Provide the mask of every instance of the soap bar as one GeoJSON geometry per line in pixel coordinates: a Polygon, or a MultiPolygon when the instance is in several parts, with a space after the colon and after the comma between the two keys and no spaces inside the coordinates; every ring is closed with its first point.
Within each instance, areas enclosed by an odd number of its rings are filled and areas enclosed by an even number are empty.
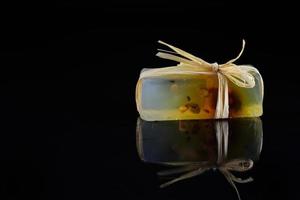
{"type": "Polygon", "coordinates": [[[263,135],[262,123],[260,118],[241,118],[225,120],[192,120],[170,121],[160,121],[156,122],[146,121],[138,117],[136,133],[137,147],[141,159],[147,163],[153,163],[165,165],[179,165],[202,162],[206,161],[210,163],[215,163],[220,155],[218,155],[218,145],[219,145],[216,127],[216,123],[228,126],[228,132],[223,134],[220,138],[224,138],[223,142],[228,144],[222,144],[223,147],[227,147],[227,154],[224,158],[228,160],[240,159],[258,161],[262,149],[263,135]]]}
{"type": "MultiPolygon", "coordinates": [[[[216,73],[205,72],[207,73],[173,74],[163,74],[159,76],[140,78],[137,84],[136,91],[136,100],[138,110],[142,119],[150,121],[171,120],[207,119],[214,119],[218,95],[218,79],[216,73]]],[[[228,80],[229,110],[229,118],[248,117],[256,117],[261,116],[263,111],[262,107],[263,97],[263,84],[261,76],[258,72],[251,72],[255,79],[255,86],[251,88],[240,87],[228,80]]],[[[149,69],[144,69],[144,71],[149,69]]]]}

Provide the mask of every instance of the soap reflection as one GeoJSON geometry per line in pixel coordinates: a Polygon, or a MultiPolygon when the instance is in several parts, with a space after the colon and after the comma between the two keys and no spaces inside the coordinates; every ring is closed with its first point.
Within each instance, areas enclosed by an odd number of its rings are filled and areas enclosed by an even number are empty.
{"type": "Polygon", "coordinates": [[[173,168],[157,173],[161,176],[172,176],[176,175],[178,177],[168,182],[161,185],[162,188],[178,181],[199,175],[210,169],[218,169],[235,189],[239,198],[239,194],[234,182],[245,183],[253,180],[250,178],[243,180],[232,174],[235,172],[243,172],[249,170],[253,167],[253,162],[258,160],[262,149],[263,134],[261,118],[246,118],[223,120],[195,120],[173,121],[165,121],[149,122],[138,118],[137,125],[137,146],[140,157],[144,162],[172,166],[173,168]]]}

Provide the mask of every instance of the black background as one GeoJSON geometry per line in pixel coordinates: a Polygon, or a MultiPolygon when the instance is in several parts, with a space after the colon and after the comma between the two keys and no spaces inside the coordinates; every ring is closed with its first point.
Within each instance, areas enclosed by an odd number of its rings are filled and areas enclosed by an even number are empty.
{"type": "Polygon", "coordinates": [[[298,57],[299,51],[297,25],[297,6],[287,2],[257,3],[226,3],[219,1],[192,2],[188,1],[158,1],[142,2],[130,0],[122,2],[63,1],[17,2],[1,3],[0,76],[0,199],[98,199],[102,198],[149,199],[185,199],[189,198],[210,199],[236,199],[234,191],[220,174],[212,173],[175,185],[163,190],[158,189],[157,167],[142,163],[138,157],[135,145],[135,128],[138,115],[134,101],[135,86],[141,69],[147,67],[163,67],[174,63],[156,58],[157,40],[162,40],[186,50],[208,61],[222,63],[236,56],[240,49],[242,38],[246,39],[246,49],[238,64],[252,64],[260,70],[265,82],[264,114],[262,118],[264,127],[264,144],[261,158],[251,173],[256,182],[238,186],[243,199],[296,199],[297,171],[299,164],[298,148],[299,132],[297,125],[299,120],[298,57]]]}

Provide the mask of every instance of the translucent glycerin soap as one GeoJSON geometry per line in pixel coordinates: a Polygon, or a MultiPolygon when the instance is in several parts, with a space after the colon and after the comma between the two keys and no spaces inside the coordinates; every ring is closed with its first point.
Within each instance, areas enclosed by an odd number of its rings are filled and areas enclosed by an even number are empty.
{"type": "MultiPolygon", "coordinates": [[[[217,75],[213,73],[204,73],[202,74],[172,74],[143,78],[138,81],[136,91],[137,106],[142,119],[150,121],[169,120],[200,119],[211,119],[215,117],[216,106],[218,95],[218,82],[217,75]]],[[[236,86],[233,82],[228,81],[229,118],[248,117],[257,117],[262,115],[263,111],[262,105],[263,99],[263,95],[261,91],[263,90],[263,83],[260,74],[253,72],[252,73],[255,79],[255,86],[252,88],[245,88],[236,86]]]]}
{"type": "Polygon", "coordinates": [[[241,56],[246,42],[243,40],[242,50],[237,57],[223,64],[209,63],[182,50],[166,43],[159,41],[173,50],[173,52],[162,50],[156,55],[162,58],[179,62],[178,66],[142,70],[136,88],[136,100],[137,108],[142,119],[150,121],[171,120],[208,119],[220,119],[246,117],[257,117],[262,115],[263,91],[263,80],[258,70],[252,66],[248,65],[237,65],[233,63],[241,56]]]}

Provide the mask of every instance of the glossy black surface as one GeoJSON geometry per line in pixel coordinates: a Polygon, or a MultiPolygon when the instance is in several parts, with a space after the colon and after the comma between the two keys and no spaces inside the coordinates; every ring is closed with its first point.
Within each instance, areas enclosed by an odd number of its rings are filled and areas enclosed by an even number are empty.
{"type": "Polygon", "coordinates": [[[240,48],[242,39],[245,38],[247,42],[244,54],[237,63],[251,63],[259,69],[265,81],[265,93],[263,123],[263,148],[258,161],[245,177],[252,176],[255,182],[238,185],[239,191],[243,200],[254,199],[297,199],[298,188],[297,177],[299,166],[299,118],[298,35],[296,28],[298,11],[297,6],[272,2],[272,4],[252,3],[224,3],[220,1],[170,3],[155,0],[147,3],[135,2],[91,2],[68,1],[9,2],[1,6],[7,13],[2,13],[0,58],[0,199],[111,199],[115,198],[136,199],[238,199],[233,189],[219,172],[211,170],[202,175],[170,186],[164,189],[159,188],[160,181],[156,173],[162,170],[161,166],[144,163],[140,160],[136,146],[136,120],[138,116],[134,100],[135,86],[141,69],[147,67],[161,67],[175,64],[155,57],[156,49],[161,47],[155,42],[160,39],[173,44],[211,62],[215,61],[222,63],[236,56],[240,48]]]}
{"type": "Polygon", "coordinates": [[[137,144],[137,149],[140,157],[144,162],[149,163],[165,165],[179,165],[187,163],[208,162],[214,163],[219,161],[219,157],[223,156],[226,161],[238,159],[258,161],[263,145],[263,134],[262,121],[258,118],[239,118],[227,120],[191,120],[169,121],[157,121],[153,122],[149,121],[145,121],[138,117],[137,124],[136,138],[137,144]]]}
{"type": "Polygon", "coordinates": [[[235,191],[238,199],[242,199],[236,184],[247,184],[255,180],[251,177],[245,178],[238,177],[252,169],[256,161],[258,161],[263,145],[263,137],[262,124],[260,118],[245,118],[243,119],[219,120],[194,120],[172,121],[148,122],[141,119],[137,120],[137,147],[140,158],[143,162],[165,167],[166,169],[157,172],[158,178],[162,181],[160,188],[164,188],[169,187],[180,182],[189,180],[202,175],[212,170],[221,173],[235,191]]]}

